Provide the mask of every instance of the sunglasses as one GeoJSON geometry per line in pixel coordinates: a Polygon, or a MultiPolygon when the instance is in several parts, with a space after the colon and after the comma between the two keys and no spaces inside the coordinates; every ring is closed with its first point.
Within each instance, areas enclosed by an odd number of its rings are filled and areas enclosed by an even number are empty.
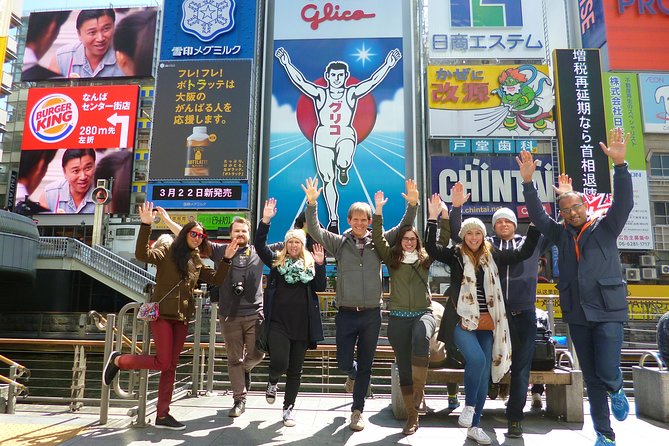
{"type": "Polygon", "coordinates": [[[190,237],[202,240],[207,238],[207,235],[203,233],[199,233],[194,231],[190,231],[189,234],[190,237]]]}

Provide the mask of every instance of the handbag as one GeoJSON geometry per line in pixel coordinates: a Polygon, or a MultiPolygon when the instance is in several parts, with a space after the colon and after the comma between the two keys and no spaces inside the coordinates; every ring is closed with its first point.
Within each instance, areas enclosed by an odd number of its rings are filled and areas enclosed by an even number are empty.
{"type": "Polygon", "coordinates": [[[160,303],[184,280],[182,279],[176,284],[159,300],[155,302],[146,302],[141,304],[138,311],[137,315],[137,319],[144,321],[150,322],[155,321],[159,318],[160,313],[159,308],[160,303]]]}

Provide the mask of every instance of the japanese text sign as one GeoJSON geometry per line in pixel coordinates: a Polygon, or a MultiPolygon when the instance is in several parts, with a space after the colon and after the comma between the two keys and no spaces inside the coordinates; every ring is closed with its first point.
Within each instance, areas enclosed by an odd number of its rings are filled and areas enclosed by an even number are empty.
{"type": "Polygon", "coordinates": [[[134,142],[139,86],[100,86],[49,88],[33,88],[29,90],[22,146],[22,150],[71,148],[133,148],[134,142]]]}
{"type": "Polygon", "coordinates": [[[238,179],[247,178],[248,145],[249,147],[251,60],[228,60],[224,61],[179,61],[161,62],[158,68],[149,175],[151,180],[172,179],[238,179]]]}
{"type": "Polygon", "coordinates": [[[248,207],[248,184],[240,182],[228,184],[174,184],[161,182],[148,184],[147,199],[157,205],[169,209],[183,209],[187,208],[198,209],[239,209],[248,207]]]}

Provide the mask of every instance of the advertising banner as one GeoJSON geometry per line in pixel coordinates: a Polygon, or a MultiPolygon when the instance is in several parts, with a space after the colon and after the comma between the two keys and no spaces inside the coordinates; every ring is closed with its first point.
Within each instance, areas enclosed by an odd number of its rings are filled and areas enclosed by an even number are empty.
{"type": "Polygon", "coordinates": [[[606,28],[602,0],[581,0],[579,3],[579,10],[580,28],[582,40],[582,47],[588,49],[597,49],[602,47],[606,42],[606,28]]]}
{"type": "MultiPolygon", "coordinates": [[[[280,211],[270,233],[270,240],[282,239],[284,232],[303,209],[305,200],[300,186],[307,177],[318,177],[323,188],[319,203],[319,220],[335,233],[347,229],[347,208],[355,201],[373,203],[373,194],[382,189],[390,199],[383,216],[390,226],[398,222],[405,208],[401,194],[410,164],[412,132],[405,127],[411,116],[411,99],[405,98],[405,88],[411,81],[404,57],[405,45],[402,29],[410,29],[404,22],[410,19],[407,3],[399,0],[383,1],[364,0],[337,5],[324,1],[276,0],[271,18],[274,29],[273,42],[267,43],[272,61],[270,131],[264,149],[268,154],[268,166],[263,174],[268,178],[268,196],[276,198],[280,211]]],[[[413,94],[409,87],[406,94],[413,94]]]]}
{"type": "MultiPolygon", "coordinates": [[[[450,191],[453,185],[459,181],[464,185],[465,193],[471,193],[469,201],[463,206],[462,213],[468,216],[491,215],[501,207],[508,207],[514,210],[519,218],[528,218],[522,187],[522,180],[515,158],[509,157],[479,156],[460,156],[456,157],[440,156],[432,156],[430,160],[431,184],[431,193],[438,193],[447,204],[452,202],[450,191]]],[[[537,186],[539,198],[551,214],[551,204],[554,200],[553,177],[555,168],[552,164],[550,155],[536,155],[537,167],[533,180],[537,186]]]]}
{"type": "Polygon", "coordinates": [[[131,149],[74,149],[22,150],[20,162],[15,205],[16,209],[22,209],[21,213],[28,215],[44,213],[67,214],[94,214],[95,204],[92,193],[98,179],[107,179],[111,187],[112,198],[105,211],[114,214],[125,214],[129,213],[133,154],[131,149]]]}
{"type": "Polygon", "coordinates": [[[623,128],[625,133],[630,132],[630,138],[627,143],[626,159],[632,176],[634,197],[634,207],[622,232],[618,238],[618,249],[649,250],[654,249],[652,223],[651,218],[642,122],[640,112],[639,91],[636,74],[630,73],[604,73],[604,98],[607,128],[619,127],[623,128]]]}
{"type": "Polygon", "coordinates": [[[132,148],[134,144],[139,86],[135,85],[109,86],[100,86],[45,88],[33,88],[29,89],[21,150],[57,149],[62,148],[132,148]]]}
{"type": "Polygon", "coordinates": [[[102,9],[32,12],[29,18],[21,78],[22,81],[38,81],[77,78],[151,77],[158,8],[109,8],[102,9]]]}
{"type": "Polygon", "coordinates": [[[169,61],[158,64],[149,174],[150,180],[181,179],[199,180],[208,179],[246,179],[248,175],[248,157],[250,117],[251,60],[242,60],[202,61],[169,61]]]}
{"type": "MultiPolygon", "coordinates": [[[[247,218],[249,216],[244,213],[222,213],[207,211],[209,212],[187,211],[171,211],[169,214],[171,220],[182,226],[192,221],[198,221],[208,231],[215,231],[221,228],[228,229],[232,223],[233,219],[238,216],[247,218]]],[[[167,230],[169,229],[162,219],[158,223],[154,223],[154,229],[161,230],[167,230]]],[[[208,235],[212,238],[212,233],[208,235]]]]}
{"type": "Polygon", "coordinates": [[[506,138],[512,136],[555,137],[555,129],[552,110],[554,105],[553,92],[553,83],[550,78],[548,66],[538,65],[493,66],[487,65],[468,65],[452,66],[432,65],[427,68],[428,83],[429,129],[430,137],[466,136],[489,136],[506,138]]]}
{"type": "Polygon", "coordinates": [[[149,183],[147,193],[147,200],[166,209],[236,209],[248,207],[248,184],[240,182],[230,183],[195,184],[173,183],[164,183],[149,183]]]}
{"type": "Polygon", "coordinates": [[[607,141],[607,134],[603,100],[601,67],[598,50],[569,49],[571,50],[556,50],[554,54],[560,156],[562,171],[572,177],[574,190],[588,194],[609,193],[611,189],[608,158],[599,147],[599,142],[607,141]]]}
{"type": "MultiPolygon", "coordinates": [[[[429,1],[428,10],[428,41],[430,58],[485,59],[489,58],[508,59],[538,59],[542,60],[546,58],[545,28],[549,25],[544,23],[543,1],[535,0],[511,0],[497,1],[475,0],[429,1]]],[[[560,42],[556,42],[551,46],[555,48],[560,42]]]]}
{"type": "Polygon", "coordinates": [[[643,119],[644,131],[648,133],[669,133],[669,74],[658,73],[658,74],[643,73],[639,75],[639,82],[641,98],[641,104],[643,115],[643,119]]]}
{"type": "Polygon", "coordinates": [[[211,59],[229,59],[253,59],[257,22],[256,0],[230,0],[220,1],[198,0],[164,0],[160,60],[211,59]]]}

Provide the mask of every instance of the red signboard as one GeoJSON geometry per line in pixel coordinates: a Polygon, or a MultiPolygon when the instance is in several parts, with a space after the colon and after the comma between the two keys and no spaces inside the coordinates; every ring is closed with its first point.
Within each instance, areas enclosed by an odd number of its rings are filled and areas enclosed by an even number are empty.
{"type": "Polygon", "coordinates": [[[601,0],[603,3],[608,50],[609,70],[659,71],[669,71],[669,58],[667,54],[667,42],[669,42],[669,0],[601,0]]]}
{"type": "Polygon", "coordinates": [[[132,148],[134,144],[139,85],[125,86],[74,87],[54,88],[33,88],[29,90],[22,146],[23,150],[73,148],[132,148]]]}

